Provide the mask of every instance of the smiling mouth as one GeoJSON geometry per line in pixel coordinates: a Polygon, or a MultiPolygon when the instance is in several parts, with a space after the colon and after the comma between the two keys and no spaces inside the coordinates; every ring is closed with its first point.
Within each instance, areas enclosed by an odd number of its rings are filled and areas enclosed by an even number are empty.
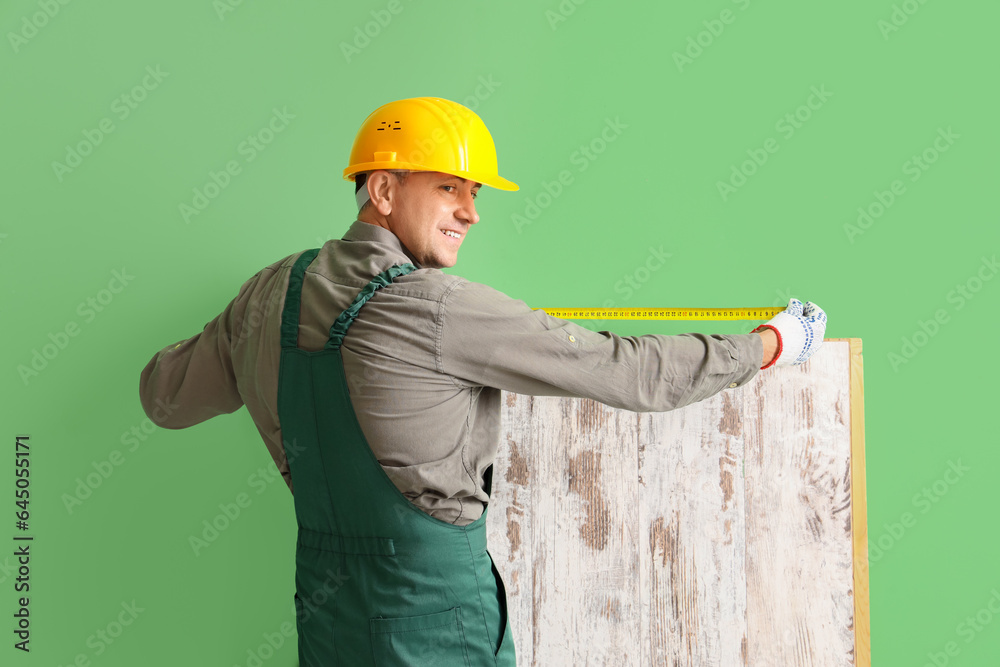
{"type": "Polygon", "coordinates": [[[459,242],[462,238],[461,235],[457,236],[452,235],[451,233],[447,232],[444,230],[442,230],[442,234],[451,239],[458,240],[459,242]]]}

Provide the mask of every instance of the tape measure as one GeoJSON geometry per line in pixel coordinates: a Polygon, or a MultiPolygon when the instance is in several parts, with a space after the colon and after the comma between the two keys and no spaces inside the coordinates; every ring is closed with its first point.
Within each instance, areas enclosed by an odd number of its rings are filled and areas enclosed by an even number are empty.
{"type": "Polygon", "coordinates": [[[551,316],[566,319],[623,320],[750,320],[770,319],[778,313],[784,311],[786,307],[763,307],[759,308],[533,308],[533,310],[542,310],[551,316]]]}

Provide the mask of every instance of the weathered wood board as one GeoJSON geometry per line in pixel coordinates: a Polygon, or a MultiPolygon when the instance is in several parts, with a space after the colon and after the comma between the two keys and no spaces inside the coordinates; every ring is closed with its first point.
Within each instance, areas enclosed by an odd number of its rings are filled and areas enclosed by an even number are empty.
{"type": "Polygon", "coordinates": [[[817,666],[870,666],[864,461],[861,339],[826,339],[819,351],[802,366],[775,368],[759,374],[745,385],[671,412],[641,413],[619,410],[591,400],[504,394],[501,448],[496,461],[488,527],[489,548],[507,585],[511,625],[520,667],[561,665],[774,667],[817,666]]]}

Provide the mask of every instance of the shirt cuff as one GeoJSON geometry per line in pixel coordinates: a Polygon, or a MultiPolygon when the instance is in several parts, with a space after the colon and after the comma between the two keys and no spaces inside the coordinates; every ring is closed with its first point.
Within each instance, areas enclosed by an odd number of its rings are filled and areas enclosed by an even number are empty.
{"type": "Polygon", "coordinates": [[[735,357],[738,364],[738,368],[730,379],[727,388],[734,388],[742,386],[751,380],[760,370],[763,358],[763,341],[760,335],[756,333],[727,335],[736,349],[735,357]]]}

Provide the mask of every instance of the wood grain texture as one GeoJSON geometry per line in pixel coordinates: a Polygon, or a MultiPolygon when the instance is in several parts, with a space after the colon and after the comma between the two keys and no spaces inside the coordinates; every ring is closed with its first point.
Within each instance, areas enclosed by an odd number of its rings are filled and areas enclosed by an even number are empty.
{"type": "Polygon", "coordinates": [[[506,443],[497,455],[488,532],[489,548],[507,584],[509,609],[519,665],[696,665],[744,666],[853,665],[868,667],[867,544],[855,548],[854,539],[865,533],[863,455],[859,342],[855,339],[826,339],[818,352],[802,366],[767,369],[743,386],[669,413],[637,413],[615,409],[588,399],[504,395],[501,430],[506,443]]]}
{"type": "Polygon", "coordinates": [[[851,357],[851,394],[852,468],[852,524],[854,533],[853,546],[854,550],[855,646],[857,667],[871,667],[868,540],[865,462],[863,371],[862,340],[858,338],[834,340],[849,340],[851,357]]]}

